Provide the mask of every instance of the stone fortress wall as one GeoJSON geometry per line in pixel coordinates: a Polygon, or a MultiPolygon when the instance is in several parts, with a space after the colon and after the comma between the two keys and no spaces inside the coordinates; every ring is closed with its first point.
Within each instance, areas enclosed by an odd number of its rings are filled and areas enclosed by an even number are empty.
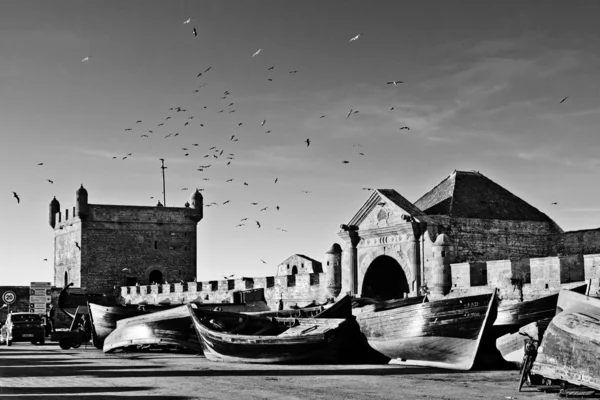
{"type": "MultiPolygon", "coordinates": [[[[591,280],[590,296],[600,296],[600,254],[590,254],[523,259],[519,260],[498,260],[482,262],[451,263],[451,288],[446,297],[457,297],[491,292],[494,288],[498,288],[500,299],[518,301],[527,300],[554,293],[565,287],[573,287],[591,280]]],[[[158,285],[121,287],[121,297],[124,302],[130,304],[184,304],[192,302],[216,303],[233,301],[236,292],[245,290],[263,288],[266,301],[271,309],[277,309],[281,298],[285,309],[295,306],[303,307],[314,302],[322,303],[329,298],[341,295],[339,288],[329,286],[332,282],[326,272],[317,274],[304,274],[257,278],[246,278],[200,282],[193,282],[158,285]]]]}

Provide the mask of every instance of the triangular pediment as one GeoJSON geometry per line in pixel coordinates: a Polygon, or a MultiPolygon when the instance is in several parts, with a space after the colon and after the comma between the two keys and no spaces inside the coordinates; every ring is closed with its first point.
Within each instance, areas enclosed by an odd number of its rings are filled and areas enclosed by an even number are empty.
{"type": "Polygon", "coordinates": [[[406,217],[402,216],[410,216],[419,222],[419,217],[425,214],[413,204],[407,200],[393,189],[376,189],[350,221],[347,225],[354,225],[359,227],[359,229],[371,229],[380,228],[402,224],[407,222],[406,217]]]}

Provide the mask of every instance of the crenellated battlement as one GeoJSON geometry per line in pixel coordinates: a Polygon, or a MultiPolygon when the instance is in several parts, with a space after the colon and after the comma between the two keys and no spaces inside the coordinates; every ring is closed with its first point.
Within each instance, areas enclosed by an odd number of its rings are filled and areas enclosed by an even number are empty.
{"type": "Polygon", "coordinates": [[[526,258],[518,260],[498,260],[479,262],[451,263],[451,287],[449,295],[453,297],[480,292],[486,292],[497,287],[500,291],[500,297],[504,299],[525,299],[538,297],[547,293],[552,293],[591,280],[591,295],[600,296],[600,254],[592,254],[586,254],[559,256],[536,258],[526,258]]]}
{"type": "Polygon", "coordinates": [[[305,274],[259,277],[246,277],[235,279],[194,282],[172,283],[121,287],[121,296],[127,304],[137,304],[141,303],[154,304],[184,304],[192,302],[217,303],[235,301],[236,292],[254,289],[263,289],[265,300],[271,309],[277,309],[281,301],[286,309],[292,306],[305,306],[315,302],[322,303],[331,298],[335,298],[339,293],[339,289],[337,290],[328,285],[326,272],[305,274]]]}

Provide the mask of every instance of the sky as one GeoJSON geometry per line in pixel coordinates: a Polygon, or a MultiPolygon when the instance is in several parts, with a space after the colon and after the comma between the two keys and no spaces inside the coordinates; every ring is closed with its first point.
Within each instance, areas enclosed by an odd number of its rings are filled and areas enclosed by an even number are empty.
{"type": "Polygon", "coordinates": [[[456,170],[478,171],[550,216],[566,231],[600,227],[599,181],[600,67],[599,3],[584,1],[295,1],[31,1],[0,1],[0,207],[4,212],[4,229],[0,230],[0,285],[21,285],[53,279],[53,231],[48,224],[48,204],[55,195],[62,209],[75,206],[75,190],[83,183],[93,204],[154,205],[163,196],[159,157],[165,159],[167,206],[183,206],[195,188],[203,189],[205,207],[203,220],[198,224],[198,279],[207,280],[233,274],[237,277],[276,275],[277,264],[297,252],[319,260],[335,241],[345,246],[337,234],[340,224],[348,222],[371,194],[364,187],[394,189],[413,202],[456,170]]]}

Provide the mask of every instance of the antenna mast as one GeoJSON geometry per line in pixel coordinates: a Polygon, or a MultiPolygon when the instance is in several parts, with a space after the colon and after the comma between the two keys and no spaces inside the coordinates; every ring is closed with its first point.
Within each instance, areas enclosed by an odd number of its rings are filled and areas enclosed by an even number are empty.
{"type": "Polygon", "coordinates": [[[166,199],[165,180],[165,171],[164,171],[167,167],[164,166],[164,159],[161,158],[160,161],[161,159],[162,166],[161,164],[163,183],[163,204],[166,208],[166,199]]]}

